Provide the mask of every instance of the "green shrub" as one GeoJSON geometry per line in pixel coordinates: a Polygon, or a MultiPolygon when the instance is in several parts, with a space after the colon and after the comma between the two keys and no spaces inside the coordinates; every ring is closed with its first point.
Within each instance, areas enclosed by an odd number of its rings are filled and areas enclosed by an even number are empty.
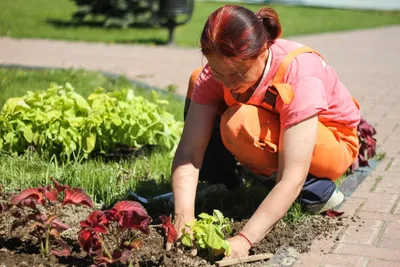
{"type": "Polygon", "coordinates": [[[127,89],[106,93],[100,88],[90,95],[87,100],[75,91],[71,84],[67,83],[64,87],[53,83],[48,90],[35,92],[28,91],[25,96],[8,99],[0,113],[0,149],[17,154],[24,153],[30,146],[40,153],[50,156],[55,155],[68,162],[72,159],[79,160],[87,158],[93,152],[105,154],[114,151],[119,144],[131,148],[138,148],[145,145],[155,145],[173,151],[177,145],[182,130],[183,122],[177,122],[171,114],[165,111],[163,105],[166,101],[158,100],[156,93],[153,94],[155,104],[141,97],[134,96],[133,89],[127,89]]]}

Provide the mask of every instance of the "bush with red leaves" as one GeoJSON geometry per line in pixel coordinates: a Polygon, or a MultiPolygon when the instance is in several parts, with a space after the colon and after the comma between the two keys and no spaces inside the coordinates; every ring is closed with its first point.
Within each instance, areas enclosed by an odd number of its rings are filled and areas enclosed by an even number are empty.
{"type": "Polygon", "coordinates": [[[66,256],[70,255],[71,251],[68,245],[61,237],[61,233],[71,227],[63,223],[58,219],[62,207],[69,204],[78,205],[82,204],[91,208],[93,205],[91,198],[80,188],[71,188],[65,185],[60,185],[56,180],[52,178],[54,189],[50,185],[26,189],[17,194],[11,196],[8,203],[0,205],[0,213],[9,212],[16,218],[11,227],[11,232],[20,227],[28,227],[31,235],[37,238],[40,248],[41,256],[46,257],[50,254],[58,256],[66,256]],[[21,210],[29,208],[31,212],[24,212],[28,215],[22,216],[21,210]],[[38,205],[43,208],[38,209],[38,205]]]}
{"type": "Polygon", "coordinates": [[[352,165],[349,170],[351,173],[358,168],[361,167],[369,166],[368,160],[374,157],[376,153],[376,139],[373,137],[376,133],[376,129],[372,125],[368,123],[362,118],[361,121],[357,128],[357,132],[359,139],[359,152],[358,156],[355,161],[352,165]]]}
{"type": "Polygon", "coordinates": [[[90,214],[86,220],[80,222],[81,228],[79,235],[79,243],[82,249],[89,255],[94,257],[95,266],[107,266],[117,262],[128,264],[132,249],[140,248],[143,244],[142,240],[135,238],[138,236],[134,233],[131,238],[126,241],[127,231],[136,230],[146,234],[150,233],[149,225],[152,220],[143,206],[137,202],[133,201],[121,201],[116,203],[112,209],[104,211],[95,210],[90,214]],[[105,242],[107,240],[112,242],[105,242]]]}

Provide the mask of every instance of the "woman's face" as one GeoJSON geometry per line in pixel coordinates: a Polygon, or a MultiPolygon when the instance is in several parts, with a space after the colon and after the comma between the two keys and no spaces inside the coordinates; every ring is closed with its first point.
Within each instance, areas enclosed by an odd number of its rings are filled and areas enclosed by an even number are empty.
{"type": "Polygon", "coordinates": [[[207,59],[210,66],[211,72],[215,80],[223,85],[230,90],[235,93],[242,93],[246,92],[249,88],[256,84],[262,74],[265,67],[267,56],[268,58],[268,48],[258,58],[241,61],[237,60],[237,61],[228,60],[224,57],[216,54],[211,54],[206,56],[207,59]]]}

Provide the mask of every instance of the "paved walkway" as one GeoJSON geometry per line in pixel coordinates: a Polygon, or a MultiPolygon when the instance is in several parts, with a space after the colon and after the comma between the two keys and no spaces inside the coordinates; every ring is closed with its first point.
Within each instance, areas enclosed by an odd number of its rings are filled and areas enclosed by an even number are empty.
{"type": "MultiPolygon", "coordinates": [[[[341,208],[348,216],[349,227],[342,229],[333,238],[315,241],[311,253],[303,254],[294,266],[369,266],[400,266],[400,181],[399,177],[400,169],[400,52],[400,25],[384,28],[292,38],[312,47],[322,53],[330,64],[336,68],[341,79],[359,101],[362,107],[362,116],[375,126],[377,130],[378,148],[380,152],[386,152],[386,157],[363,182],[341,208]]],[[[0,37],[0,64],[18,64],[30,66],[65,67],[76,67],[124,74],[133,79],[163,88],[171,84],[178,85],[178,92],[184,95],[190,71],[205,62],[197,49],[182,49],[176,48],[93,44],[57,41],[37,40],[16,40],[0,37]]]]}

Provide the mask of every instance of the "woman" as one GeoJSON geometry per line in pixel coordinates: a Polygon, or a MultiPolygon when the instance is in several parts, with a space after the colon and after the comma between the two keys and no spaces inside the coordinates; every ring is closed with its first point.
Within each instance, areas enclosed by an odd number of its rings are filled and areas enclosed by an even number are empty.
{"type": "Polygon", "coordinates": [[[285,214],[296,198],[300,196],[302,204],[311,211],[318,213],[334,207],[342,202],[344,196],[336,188],[334,181],[344,173],[357,157],[358,149],[357,126],[360,120],[359,108],[334,71],[318,53],[297,43],[279,39],[281,28],[277,14],[272,8],[262,8],[256,14],[245,8],[233,5],[225,5],[211,14],[204,27],[201,37],[201,50],[208,62],[205,67],[195,71],[192,75],[188,95],[191,100],[181,140],[174,159],[172,171],[175,217],[175,225],[180,234],[184,224],[194,220],[194,203],[199,173],[208,176],[209,181],[223,176],[225,184],[235,187],[234,171],[236,159],[253,173],[265,176],[277,173],[275,186],[258,208],[238,235],[229,239],[232,249],[232,258],[246,256],[253,244],[259,242],[285,214]],[[213,126],[221,119],[220,128],[213,126]]]}

